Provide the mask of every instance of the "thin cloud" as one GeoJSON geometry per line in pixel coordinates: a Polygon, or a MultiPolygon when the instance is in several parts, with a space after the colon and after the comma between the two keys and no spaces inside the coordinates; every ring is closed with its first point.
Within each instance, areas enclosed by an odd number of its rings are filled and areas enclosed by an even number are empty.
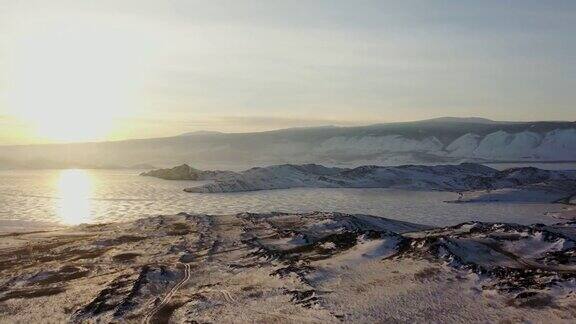
{"type": "Polygon", "coordinates": [[[157,118],[132,118],[122,119],[122,122],[137,123],[143,126],[150,127],[157,125],[174,129],[181,131],[192,131],[203,130],[227,132],[241,132],[264,131],[287,128],[298,127],[329,126],[349,126],[369,124],[375,121],[360,120],[356,121],[332,119],[279,117],[271,116],[216,116],[214,117],[206,117],[185,119],[157,118]]]}

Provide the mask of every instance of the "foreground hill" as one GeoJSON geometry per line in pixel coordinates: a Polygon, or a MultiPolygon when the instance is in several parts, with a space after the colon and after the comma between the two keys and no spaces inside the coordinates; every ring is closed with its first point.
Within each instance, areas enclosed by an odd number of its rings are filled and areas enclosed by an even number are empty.
{"type": "Polygon", "coordinates": [[[392,165],[415,163],[439,163],[469,161],[576,161],[576,122],[497,122],[474,118],[441,118],[425,121],[381,124],[355,127],[329,127],[297,128],[255,133],[240,133],[232,134],[208,132],[199,132],[173,137],[112,142],[53,145],[9,146],[0,147],[0,167],[23,167],[40,168],[71,167],[107,167],[130,166],[145,163],[162,167],[186,162],[202,168],[215,168],[234,169],[257,165],[292,163],[302,164],[313,163],[347,166],[353,166],[369,164],[392,165]]]}
{"type": "Polygon", "coordinates": [[[576,276],[576,223],[528,226],[471,222],[444,228],[434,228],[372,216],[329,213],[283,214],[243,214],[215,216],[182,214],[149,218],[122,224],[83,225],[59,231],[11,234],[0,236],[0,316],[4,322],[42,323],[47,322],[221,322],[225,323],[240,322],[435,322],[439,323],[488,322],[574,322],[576,318],[576,298],[573,287],[576,276]]]}

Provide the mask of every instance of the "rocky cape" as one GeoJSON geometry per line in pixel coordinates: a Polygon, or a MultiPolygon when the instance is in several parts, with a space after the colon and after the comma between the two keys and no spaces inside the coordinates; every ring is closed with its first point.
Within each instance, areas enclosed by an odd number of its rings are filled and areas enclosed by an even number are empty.
{"type": "Polygon", "coordinates": [[[183,164],[172,168],[164,169],[159,169],[143,172],[139,175],[143,176],[147,176],[159,178],[167,180],[193,180],[197,181],[208,180],[214,180],[219,179],[230,178],[238,174],[231,171],[206,171],[200,170],[193,168],[186,164],[183,164]]]}
{"type": "Polygon", "coordinates": [[[143,174],[172,180],[213,180],[213,182],[184,190],[188,192],[201,193],[216,193],[295,188],[389,188],[411,190],[431,190],[459,192],[463,195],[457,202],[486,201],[508,201],[561,202],[576,194],[576,171],[556,171],[544,170],[532,167],[513,168],[500,171],[480,164],[465,163],[457,165],[439,165],[435,166],[409,165],[391,167],[375,166],[363,166],[355,168],[347,168],[327,167],[313,164],[299,165],[290,164],[252,168],[241,172],[221,171],[200,171],[185,165],[169,169],[154,170],[143,174]]]}

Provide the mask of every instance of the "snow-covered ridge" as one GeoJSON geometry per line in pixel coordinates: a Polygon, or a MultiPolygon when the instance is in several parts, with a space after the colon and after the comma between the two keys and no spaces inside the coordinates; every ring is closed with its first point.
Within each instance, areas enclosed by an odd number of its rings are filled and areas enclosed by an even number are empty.
{"type": "Polygon", "coordinates": [[[449,144],[446,148],[449,156],[467,158],[478,158],[492,160],[572,160],[576,159],[576,129],[565,129],[561,130],[555,130],[542,134],[530,131],[525,131],[517,133],[508,133],[504,131],[498,131],[487,135],[483,137],[470,133],[463,135],[449,144]]]}
{"type": "Polygon", "coordinates": [[[390,135],[378,137],[374,136],[356,137],[347,137],[341,136],[331,138],[323,142],[314,150],[319,153],[326,153],[342,151],[352,154],[370,154],[386,152],[437,152],[441,151],[444,145],[435,137],[428,137],[420,140],[407,138],[399,135],[390,135]]]}
{"type": "Polygon", "coordinates": [[[338,136],[327,139],[314,149],[314,153],[329,155],[355,154],[360,156],[374,154],[405,153],[424,153],[441,158],[458,158],[474,160],[505,161],[520,161],[524,160],[547,161],[567,161],[576,160],[576,128],[558,129],[543,133],[526,130],[521,132],[511,133],[503,130],[499,130],[485,135],[480,135],[473,133],[466,133],[451,141],[447,138],[444,143],[434,135],[421,138],[412,138],[401,135],[395,135],[375,136],[371,135],[350,137],[346,136],[338,136]]]}
{"type": "Polygon", "coordinates": [[[543,170],[531,167],[515,168],[500,171],[483,165],[471,163],[463,163],[458,165],[439,165],[435,166],[409,165],[392,167],[374,166],[363,166],[355,168],[330,168],[314,164],[300,165],[294,165],[288,164],[254,168],[236,173],[205,173],[213,176],[214,182],[196,187],[185,189],[185,191],[200,193],[216,193],[295,188],[303,187],[316,188],[388,188],[418,190],[435,190],[459,192],[481,190],[486,191],[497,191],[502,189],[525,190],[538,190],[548,193],[540,198],[551,202],[576,193],[576,171],[555,171],[543,170]]]}

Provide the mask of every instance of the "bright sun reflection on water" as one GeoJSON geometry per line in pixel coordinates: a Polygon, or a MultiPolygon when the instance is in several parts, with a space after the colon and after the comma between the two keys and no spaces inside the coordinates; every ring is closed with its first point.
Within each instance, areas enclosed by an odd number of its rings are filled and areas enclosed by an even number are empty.
{"type": "Polygon", "coordinates": [[[57,183],[58,195],[59,199],[57,200],[58,208],[58,215],[63,223],[72,225],[89,222],[91,219],[91,202],[90,198],[92,193],[93,185],[93,180],[88,171],[72,169],[61,171],[57,183]]]}

